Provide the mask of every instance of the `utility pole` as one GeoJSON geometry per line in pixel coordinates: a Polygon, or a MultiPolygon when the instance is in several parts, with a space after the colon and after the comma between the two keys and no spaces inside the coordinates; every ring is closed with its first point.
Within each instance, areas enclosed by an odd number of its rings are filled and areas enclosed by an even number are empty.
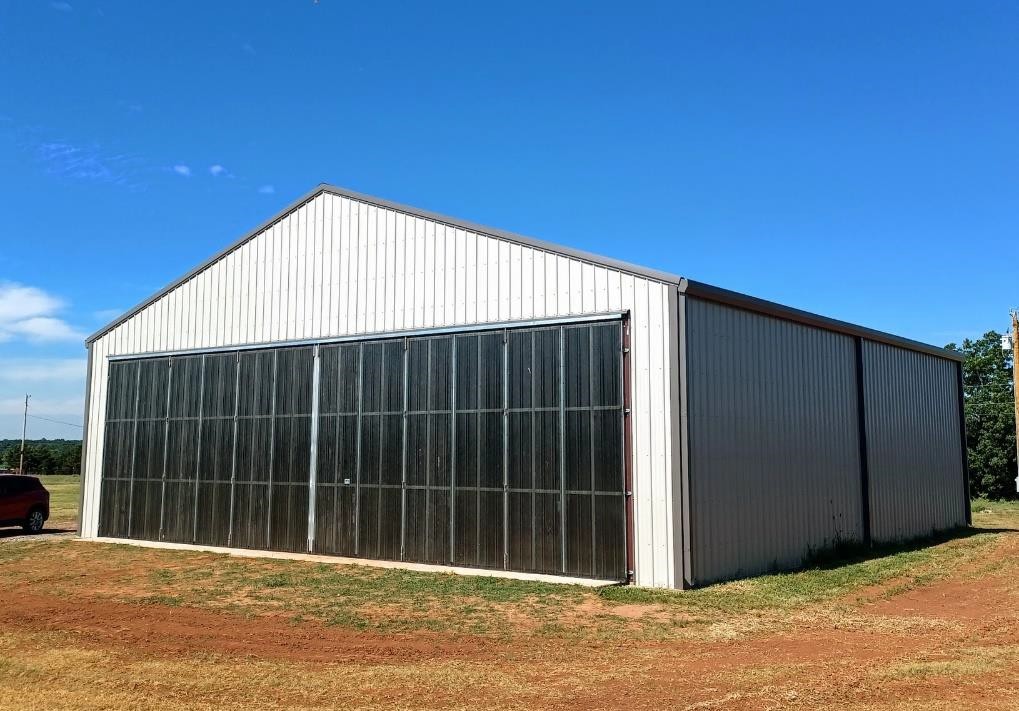
{"type": "Polygon", "coordinates": [[[17,474],[24,474],[24,434],[29,431],[29,395],[24,395],[24,417],[21,421],[21,459],[17,463],[17,474]]]}
{"type": "MultiPolygon", "coordinates": [[[[1017,467],[1019,464],[1019,311],[1011,310],[1012,329],[1013,389],[1015,415],[1017,467]]],[[[1019,472],[1017,472],[1016,486],[1019,492],[1019,472]]]]}

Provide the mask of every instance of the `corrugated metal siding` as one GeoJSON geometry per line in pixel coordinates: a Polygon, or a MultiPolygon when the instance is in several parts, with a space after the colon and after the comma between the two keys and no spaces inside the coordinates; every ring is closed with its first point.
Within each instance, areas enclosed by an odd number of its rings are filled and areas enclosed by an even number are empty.
{"type": "Polygon", "coordinates": [[[874,541],[903,540],[966,524],[966,514],[958,402],[957,366],[954,362],[892,346],[865,341],[863,345],[863,363],[872,527],[874,541]]]}
{"type": "Polygon", "coordinates": [[[812,550],[863,538],[853,338],[693,298],[687,298],[687,365],[693,583],[700,584],[799,565],[812,550]]]}
{"type": "Polygon", "coordinates": [[[669,414],[669,343],[678,325],[668,306],[670,285],[584,261],[325,192],[293,210],[249,240],[96,341],[90,405],[82,534],[96,537],[109,356],[370,334],[390,331],[569,316],[631,310],[631,353],[636,582],[662,588],[674,584],[672,509],[672,437],[669,414]]]}

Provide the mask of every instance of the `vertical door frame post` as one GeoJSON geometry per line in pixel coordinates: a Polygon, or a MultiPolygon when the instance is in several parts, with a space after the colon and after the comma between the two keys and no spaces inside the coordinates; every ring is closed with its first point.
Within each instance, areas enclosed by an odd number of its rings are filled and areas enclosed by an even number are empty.
{"type": "Polygon", "coordinates": [[[449,531],[449,554],[448,559],[451,565],[455,560],[455,553],[456,531],[455,523],[456,491],[456,466],[458,457],[456,431],[457,433],[457,386],[458,382],[457,359],[457,335],[453,334],[451,338],[451,374],[452,387],[451,398],[450,467],[449,531]]]}
{"type": "MultiPolygon", "coordinates": [[[[403,348],[402,378],[403,382],[401,428],[401,483],[400,532],[400,547],[399,560],[405,560],[407,513],[407,461],[408,427],[409,418],[408,414],[409,394],[408,390],[409,358],[409,339],[405,336],[402,340],[403,348]]],[[[426,512],[428,507],[427,494],[426,494],[426,512]]],[[[380,424],[380,439],[382,436],[382,430],[380,424]]],[[[429,348],[429,367],[430,365],[430,346],[429,348]]],[[[380,480],[380,498],[382,489],[380,480]]],[[[428,376],[430,384],[430,371],[428,376]]]]}
{"type": "Polygon", "coordinates": [[[265,544],[267,549],[271,549],[273,488],[274,482],[273,476],[274,472],[275,448],[276,411],[278,364],[278,349],[273,349],[273,368],[271,385],[270,426],[270,447],[268,467],[267,502],[266,515],[265,544]]]}
{"type": "Polygon", "coordinates": [[[566,570],[566,445],[566,415],[565,404],[566,398],[565,375],[565,328],[561,325],[558,330],[559,334],[559,459],[560,506],[559,516],[560,520],[560,571],[565,574],[566,570]]]}
{"type": "Polygon", "coordinates": [[[308,507],[307,516],[307,551],[313,554],[315,539],[317,488],[317,466],[320,402],[320,346],[316,344],[313,348],[312,391],[310,432],[309,473],[308,507]]]}
{"type": "Polygon", "coordinates": [[[628,314],[622,320],[622,389],[623,401],[622,405],[623,431],[624,501],[624,524],[626,568],[626,576],[628,584],[634,582],[635,576],[634,511],[632,456],[633,446],[632,427],[631,334],[631,322],[628,314]]]}
{"type": "Polygon", "coordinates": [[[503,483],[502,501],[503,519],[503,569],[508,569],[509,557],[509,406],[509,368],[508,343],[509,335],[508,330],[502,329],[502,453],[503,483]]]}
{"type": "Polygon", "coordinates": [[[164,433],[162,475],[160,499],[160,517],[158,537],[160,541],[164,539],[166,493],[167,466],[169,443],[169,433],[170,411],[171,395],[173,383],[173,358],[167,358],[167,389],[166,406],[164,422],[164,433]]]}
{"type": "Polygon", "coordinates": [[[360,552],[361,506],[361,482],[363,395],[364,342],[358,343],[357,354],[358,369],[356,427],[355,462],[354,482],[355,488],[355,528],[354,555],[358,556],[360,552]]]}
{"type": "Polygon", "coordinates": [[[240,399],[240,365],[241,353],[237,352],[234,359],[235,399],[233,411],[232,426],[233,427],[231,461],[229,520],[228,527],[227,546],[231,547],[233,543],[233,536],[235,512],[237,444],[239,403],[240,399]]]}
{"type": "Polygon", "coordinates": [[[199,501],[199,485],[201,473],[202,436],[203,432],[204,404],[205,371],[207,355],[202,353],[201,360],[198,415],[197,424],[198,429],[197,436],[197,444],[195,470],[195,476],[191,542],[195,543],[197,539],[198,507],[199,501]]]}
{"type": "Polygon", "coordinates": [[[128,506],[127,533],[127,537],[130,538],[132,534],[134,490],[136,475],[136,462],[138,419],[140,392],[140,376],[142,361],[135,363],[135,399],[133,412],[132,433],[131,476],[129,483],[128,506]]]}

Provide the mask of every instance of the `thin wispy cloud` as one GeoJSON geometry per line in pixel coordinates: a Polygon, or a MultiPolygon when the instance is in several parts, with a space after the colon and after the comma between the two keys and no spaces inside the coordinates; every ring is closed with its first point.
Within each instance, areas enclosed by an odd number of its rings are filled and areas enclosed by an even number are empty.
{"type": "Polygon", "coordinates": [[[275,193],[275,189],[273,185],[263,185],[258,188],[258,193],[267,195],[275,193]]]}
{"type": "Polygon", "coordinates": [[[46,174],[66,179],[111,184],[137,191],[143,190],[147,187],[145,178],[152,170],[141,156],[135,153],[114,150],[99,141],[83,141],[54,135],[48,127],[37,125],[25,125],[8,116],[0,120],[6,130],[10,130],[16,146],[36,162],[46,174]]]}
{"type": "MultiPolygon", "coordinates": [[[[111,151],[98,142],[83,143],[70,140],[49,138],[45,126],[20,126],[8,116],[0,114],[0,125],[10,124],[20,148],[32,154],[47,174],[70,179],[117,185],[135,191],[145,190],[156,176],[169,174],[191,179],[207,170],[185,163],[159,164],[138,154],[111,151]]],[[[208,175],[214,178],[237,178],[235,174],[220,163],[208,164],[208,175]]],[[[117,107],[130,114],[140,114],[143,110],[141,104],[123,100],[117,102],[117,107]]],[[[258,191],[265,194],[275,193],[273,185],[263,185],[258,191]]]]}
{"type": "Polygon", "coordinates": [[[70,3],[61,1],[54,1],[49,3],[50,7],[55,10],[62,12],[70,12],[74,9],[70,3]]]}
{"type": "Polygon", "coordinates": [[[136,188],[141,186],[137,180],[140,164],[138,157],[127,153],[106,152],[100,144],[81,145],[64,141],[42,141],[35,145],[36,157],[50,174],[74,179],[116,184],[136,188]]]}
{"type": "Polygon", "coordinates": [[[245,42],[241,46],[242,51],[252,56],[256,55],[257,53],[253,46],[249,43],[245,42]]]}
{"type": "Polygon", "coordinates": [[[8,341],[20,339],[36,342],[78,341],[83,340],[84,334],[73,327],[57,315],[65,307],[62,300],[40,289],[13,282],[0,282],[0,341],[8,341]]]}
{"type": "Polygon", "coordinates": [[[130,114],[139,114],[143,112],[144,108],[140,103],[132,101],[121,100],[116,103],[121,109],[130,114]]]}

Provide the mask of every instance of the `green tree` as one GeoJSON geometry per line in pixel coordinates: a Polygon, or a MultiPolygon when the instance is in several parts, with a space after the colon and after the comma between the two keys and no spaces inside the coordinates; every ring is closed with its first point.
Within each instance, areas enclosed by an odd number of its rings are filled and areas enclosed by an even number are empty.
{"type": "MultiPolygon", "coordinates": [[[[81,450],[81,442],[73,440],[27,440],[25,447],[25,472],[31,474],[80,474],[81,450]]],[[[21,440],[0,440],[0,468],[17,468],[20,460],[21,440]]]]}
{"type": "Polygon", "coordinates": [[[18,450],[14,445],[8,444],[0,448],[0,468],[13,468],[17,466],[18,458],[18,450]]]}
{"type": "Polygon", "coordinates": [[[963,368],[965,412],[971,495],[997,499],[1016,497],[1016,481],[1015,417],[1013,395],[1012,368],[1013,358],[1011,352],[1002,350],[1000,345],[1002,334],[990,330],[977,340],[965,339],[960,347],[952,343],[945,347],[964,353],[966,360],[963,368]]]}

